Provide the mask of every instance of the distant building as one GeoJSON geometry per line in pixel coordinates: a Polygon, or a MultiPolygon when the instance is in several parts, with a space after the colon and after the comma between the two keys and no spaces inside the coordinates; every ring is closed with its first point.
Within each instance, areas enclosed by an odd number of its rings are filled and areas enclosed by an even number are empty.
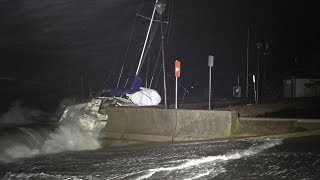
{"type": "Polygon", "coordinates": [[[294,97],[292,98],[307,97],[311,97],[320,96],[320,79],[315,79],[309,78],[311,79],[305,78],[297,78],[294,77],[286,79],[283,80],[284,86],[284,96],[285,98],[289,98],[294,97]]]}

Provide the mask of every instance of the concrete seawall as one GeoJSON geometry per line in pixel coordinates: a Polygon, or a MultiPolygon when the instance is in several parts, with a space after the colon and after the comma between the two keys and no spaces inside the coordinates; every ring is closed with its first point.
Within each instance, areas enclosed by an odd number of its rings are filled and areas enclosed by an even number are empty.
{"type": "Polygon", "coordinates": [[[150,108],[139,108],[109,107],[101,112],[108,114],[109,118],[106,128],[103,130],[102,135],[105,138],[117,140],[146,141],[155,141],[157,142],[172,141],[205,140],[230,137],[237,126],[238,120],[236,113],[231,111],[217,111],[195,110],[181,110],[167,109],[169,110],[150,108]]]}
{"type": "Polygon", "coordinates": [[[243,117],[239,118],[237,114],[232,111],[196,110],[183,110],[147,108],[108,107],[100,112],[108,114],[109,118],[106,128],[101,133],[101,137],[112,143],[118,143],[117,145],[127,144],[129,142],[133,142],[137,143],[145,141],[159,142],[180,141],[207,140],[234,137],[244,137],[259,136],[283,134],[320,129],[320,119],[294,119],[272,118],[247,118],[243,117]]]}
{"type": "Polygon", "coordinates": [[[253,118],[241,117],[243,118],[239,118],[239,127],[238,127],[236,132],[234,132],[232,136],[235,137],[244,137],[257,136],[274,135],[278,134],[291,133],[305,131],[320,129],[320,119],[316,119],[288,118],[253,118]]]}
{"type": "Polygon", "coordinates": [[[173,140],[176,141],[200,140],[204,140],[220,138],[226,138],[231,136],[233,129],[234,125],[237,121],[237,116],[234,112],[230,111],[217,111],[195,110],[177,110],[177,124],[174,135],[173,140]]]}

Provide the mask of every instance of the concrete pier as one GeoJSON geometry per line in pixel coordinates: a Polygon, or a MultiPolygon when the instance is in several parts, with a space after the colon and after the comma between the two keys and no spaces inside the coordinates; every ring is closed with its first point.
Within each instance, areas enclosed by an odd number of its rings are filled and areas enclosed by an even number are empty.
{"type": "Polygon", "coordinates": [[[320,129],[320,119],[316,119],[290,118],[260,118],[256,117],[256,118],[252,117],[248,118],[249,117],[240,117],[239,120],[240,126],[237,130],[237,132],[233,133],[234,138],[235,137],[240,136],[247,136],[245,137],[252,136],[258,136],[271,135],[289,133],[299,132],[304,131],[320,129]]]}
{"type": "Polygon", "coordinates": [[[184,110],[147,108],[113,107],[108,107],[100,112],[108,114],[109,117],[107,125],[101,132],[101,137],[107,141],[117,144],[116,146],[125,144],[150,142],[190,141],[219,139],[239,137],[243,137],[262,136],[301,132],[320,129],[320,119],[306,119],[272,118],[249,118],[243,117],[239,118],[236,112],[232,111],[198,110],[184,110]]]}
{"type": "Polygon", "coordinates": [[[109,117],[106,128],[102,131],[102,136],[109,139],[124,140],[154,141],[158,142],[169,141],[207,140],[221,138],[227,138],[231,136],[238,121],[236,113],[231,111],[218,111],[196,110],[177,110],[171,109],[167,110],[163,109],[147,108],[139,108],[109,107],[101,113],[106,113],[109,117]]]}

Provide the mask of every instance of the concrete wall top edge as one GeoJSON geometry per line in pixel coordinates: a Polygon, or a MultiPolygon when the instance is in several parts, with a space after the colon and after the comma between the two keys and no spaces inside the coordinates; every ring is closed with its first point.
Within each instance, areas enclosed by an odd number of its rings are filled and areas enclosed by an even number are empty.
{"type": "Polygon", "coordinates": [[[191,112],[189,111],[200,112],[232,112],[234,111],[222,110],[198,110],[182,109],[166,109],[158,108],[142,107],[109,107],[107,108],[111,110],[114,109],[119,109],[119,108],[123,110],[144,110],[161,111],[168,111],[172,112],[177,111],[184,111],[191,112]]]}

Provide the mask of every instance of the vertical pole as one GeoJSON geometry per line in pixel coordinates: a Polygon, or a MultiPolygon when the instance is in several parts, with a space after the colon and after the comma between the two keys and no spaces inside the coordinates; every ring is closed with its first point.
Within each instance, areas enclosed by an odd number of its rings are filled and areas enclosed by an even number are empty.
{"type": "Polygon", "coordinates": [[[237,75],[237,85],[239,88],[240,84],[239,74],[239,72],[237,75]]]}
{"type": "Polygon", "coordinates": [[[291,76],[291,97],[293,100],[294,96],[294,79],[292,74],[291,76]]]}
{"type": "Polygon", "coordinates": [[[209,55],[208,58],[209,73],[209,111],[211,108],[211,93],[212,95],[211,90],[211,71],[214,64],[214,57],[213,55],[209,55]]]}
{"type": "Polygon", "coordinates": [[[166,84],[166,76],[165,78],[166,74],[165,65],[164,48],[164,42],[163,29],[162,14],[160,14],[160,18],[161,30],[161,41],[162,57],[162,61],[163,77],[164,93],[164,103],[165,109],[168,109],[167,102],[166,84]]]}
{"type": "Polygon", "coordinates": [[[80,83],[81,87],[81,101],[83,104],[84,100],[84,95],[85,97],[84,92],[84,74],[81,74],[81,80],[80,78],[81,82],[80,80],[81,85],[80,83]]]}
{"type": "Polygon", "coordinates": [[[209,111],[211,108],[211,68],[213,67],[209,66],[209,111]]]}
{"type": "Polygon", "coordinates": [[[249,69],[248,61],[249,63],[249,40],[250,30],[248,26],[247,39],[247,54],[246,61],[247,59],[246,66],[247,64],[246,70],[247,70],[246,74],[247,72],[246,77],[247,75],[246,84],[246,96],[248,99],[249,80],[248,73],[249,75],[248,67],[249,69]]]}
{"type": "Polygon", "coordinates": [[[175,89],[175,109],[178,109],[177,104],[178,90],[178,78],[176,75],[176,79],[174,80],[176,80],[175,89]]]}
{"type": "Polygon", "coordinates": [[[254,98],[257,103],[256,89],[256,87],[255,83],[256,85],[255,79],[255,75],[253,75],[253,80],[254,90],[253,88],[254,92],[254,98]]]}
{"type": "Polygon", "coordinates": [[[258,63],[257,61],[258,66],[257,69],[258,67],[257,72],[257,85],[256,89],[257,95],[255,96],[257,96],[256,100],[256,104],[259,104],[259,87],[260,73],[260,47],[258,50],[258,63]]]}

